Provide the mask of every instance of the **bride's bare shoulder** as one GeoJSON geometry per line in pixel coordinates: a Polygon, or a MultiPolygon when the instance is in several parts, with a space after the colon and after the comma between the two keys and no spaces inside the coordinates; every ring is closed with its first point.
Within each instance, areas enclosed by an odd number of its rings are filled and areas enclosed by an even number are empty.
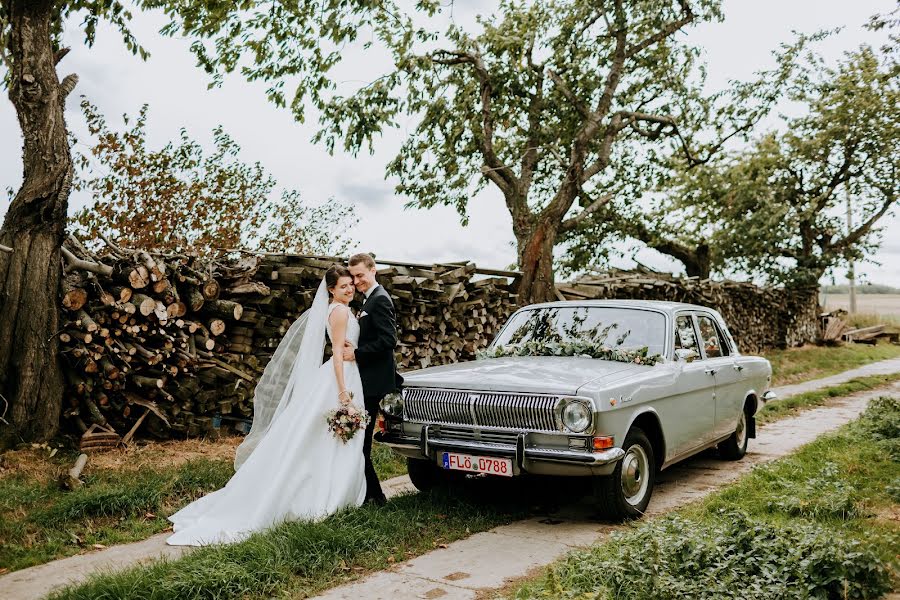
{"type": "Polygon", "coordinates": [[[328,315],[329,321],[334,322],[338,320],[346,320],[350,314],[350,310],[348,306],[341,303],[334,302],[330,305],[328,315]]]}

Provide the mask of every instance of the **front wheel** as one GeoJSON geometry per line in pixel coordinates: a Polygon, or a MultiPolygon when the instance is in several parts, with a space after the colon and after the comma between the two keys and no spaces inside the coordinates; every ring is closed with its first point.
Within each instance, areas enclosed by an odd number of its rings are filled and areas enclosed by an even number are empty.
{"type": "Polygon", "coordinates": [[[721,457],[730,460],[740,460],[745,456],[748,445],[748,423],[749,419],[747,411],[743,410],[740,416],[735,430],[730,437],[718,445],[718,449],[721,457]]]}
{"type": "Polygon", "coordinates": [[[407,466],[408,474],[413,485],[420,491],[427,491],[434,488],[440,483],[442,474],[437,467],[432,461],[423,459],[416,459],[407,457],[407,466]]]}
{"type": "Polygon", "coordinates": [[[619,462],[611,475],[596,478],[594,494],[597,505],[603,516],[611,520],[619,521],[637,518],[643,515],[649,503],[654,486],[656,469],[652,445],[644,432],[636,427],[629,431],[622,447],[625,452],[624,456],[619,462]]]}

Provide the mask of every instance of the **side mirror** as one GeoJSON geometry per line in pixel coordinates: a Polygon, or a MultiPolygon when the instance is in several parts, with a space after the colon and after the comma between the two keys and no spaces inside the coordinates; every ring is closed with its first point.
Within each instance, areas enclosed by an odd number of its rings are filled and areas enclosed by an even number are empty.
{"type": "Polygon", "coordinates": [[[700,356],[695,350],[682,348],[675,350],[675,356],[676,360],[686,362],[690,362],[694,360],[700,356]]]}

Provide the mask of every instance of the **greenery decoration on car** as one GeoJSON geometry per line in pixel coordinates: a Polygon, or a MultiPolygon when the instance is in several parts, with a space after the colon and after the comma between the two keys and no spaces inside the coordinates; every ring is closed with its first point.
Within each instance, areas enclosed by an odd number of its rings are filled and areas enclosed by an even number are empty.
{"type": "Polygon", "coordinates": [[[477,353],[477,359],[484,359],[514,356],[577,356],[652,366],[664,359],[660,354],[650,354],[647,346],[635,349],[613,348],[598,342],[588,341],[573,341],[563,342],[530,340],[525,342],[493,346],[477,353]]]}

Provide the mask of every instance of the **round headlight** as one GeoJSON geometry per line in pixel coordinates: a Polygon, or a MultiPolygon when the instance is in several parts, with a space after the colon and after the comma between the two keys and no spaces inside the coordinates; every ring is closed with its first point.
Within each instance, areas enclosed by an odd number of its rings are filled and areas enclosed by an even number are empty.
{"type": "Polygon", "coordinates": [[[590,427],[592,420],[592,413],[590,408],[582,402],[576,401],[571,401],[562,409],[562,420],[565,427],[571,431],[577,433],[583,432],[590,427]]]}
{"type": "Polygon", "coordinates": [[[385,396],[381,402],[381,409],[387,414],[393,416],[401,416],[403,409],[403,401],[400,393],[392,393],[385,396]]]}

